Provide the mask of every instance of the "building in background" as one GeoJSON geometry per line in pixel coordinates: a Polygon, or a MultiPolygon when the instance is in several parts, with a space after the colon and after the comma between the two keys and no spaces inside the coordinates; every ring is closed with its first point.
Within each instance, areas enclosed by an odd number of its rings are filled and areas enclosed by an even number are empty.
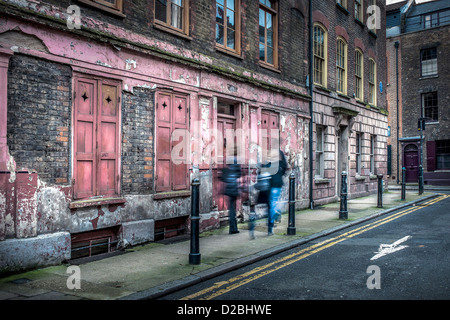
{"type": "Polygon", "coordinates": [[[450,62],[446,54],[450,48],[450,1],[446,0],[433,1],[417,4],[411,0],[393,4],[387,7],[387,52],[389,85],[388,89],[389,123],[391,135],[388,143],[391,150],[391,171],[390,180],[397,183],[401,182],[402,168],[406,168],[406,183],[418,183],[420,163],[422,163],[425,185],[450,185],[450,121],[448,109],[450,98],[450,62]],[[422,130],[423,142],[418,123],[422,117],[425,121],[425,130],[422,130]]]}
{"type": "Polygon", "coordinates": [[[385,24],[385,1],[313,1],[314,51],[313,63],[314,67],[313,79],[314,83],[314,109],[313,184],[313,194],[314,204],[318,205],[337,200],[340,195],[341,183],[341,172],[348,172],[348,189],[349,197],[356,197],[377,191],[377,175],[382,174],[386,180],[387,170],[387,116],[386,93],[385,24]],[[371,15],[376,7],[379,15],[371,15]]]}

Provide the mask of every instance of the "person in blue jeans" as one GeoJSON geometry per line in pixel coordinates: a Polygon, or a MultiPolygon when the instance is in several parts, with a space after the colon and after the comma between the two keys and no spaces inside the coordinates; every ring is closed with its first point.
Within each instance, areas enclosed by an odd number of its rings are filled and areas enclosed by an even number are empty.
{"type": "Polygon", "coordinates": [[[279,149],[279,157],[273,157],[269,165],[275,172],[271,172],[271,180],[269,196],[269,203],[268,226],[268,234],[271,235],[273,234],[273,229],[275,220],[278,215],[281,219],[281,215],[278,209],[278,202],[280,197],[281,191],[283,184],[283,176],[285,175],[288,165],[284,153],[279,149]],[[276,161],[278,162],[278,166],[273,167],[272,164],[276,161]]]}

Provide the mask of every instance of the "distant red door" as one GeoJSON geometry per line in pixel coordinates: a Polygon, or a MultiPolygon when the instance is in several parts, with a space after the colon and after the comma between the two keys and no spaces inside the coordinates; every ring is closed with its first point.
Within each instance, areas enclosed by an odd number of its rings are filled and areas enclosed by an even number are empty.
{"type": "Polygon", "coordinates": [[[409,144],[405,146],[404,151],[404,166],[406,169],[406,175],[405,179],[407,183],[412,182],[418,182],[419,168],[419,158],[418,147],[413,144],[409,144]]]}

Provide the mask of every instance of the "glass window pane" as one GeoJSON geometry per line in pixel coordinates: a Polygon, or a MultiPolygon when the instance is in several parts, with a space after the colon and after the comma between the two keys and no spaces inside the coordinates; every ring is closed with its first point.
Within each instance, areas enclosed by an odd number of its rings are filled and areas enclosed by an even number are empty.
{"type": "Polygon", "coordinates": [[[259,44],[260,60],[265,61],[265,45],[262,43],[259,44]]]}
{"type": "Polygon", "coordinates": [[[167,22],[166,11],[167,13],[167,1],[163,0],[156,0],[155,5],[155,19],[156,19],[163,22],[167,22]]]}
{"type": "Polygon", "coordinates": [[[267,60],[266,62],[270,64],[274,64],[273,55],[273,48],[268,46],[267,49],[267,60]]]}
{"type": "Polygon", "coordinates": [[[262,26],[260,26],[259,29],[259,42],[265,44],[265,28],[262,26]]]}
{"type": "Polygon", "coordinates": [[[224,6],[224,0],[216,0],[216,3],[220,5],[224,6]]]}
{"type": "Polygon", "coordinates": [[[235,4],[234,2],[236,1],[232,0],[227,0],[227,8],[234,11],[235,9],[235,4]]]}
{"type": "Polygon", "coordinates": [[[232,48],[230,49],[235,49],[235,31],[229,28],[227,30],[227,47],[232,48]]]}
{"type": "Polygon", "coordinates": [[[224,8],[222,6],[218,5],[216,7],[216,22],[222,25],[224,24],[224,8]]]}
{"type": "Polygon", "coordinates": [[[171,11],[171,25],[176,28],[181,29],[183,28],[183,8],[173,3],[172,2],[171,11]]]}
{"type": "Polygon", "coordinates": [[[272,22],[273,20],[273,15],[269,13],[266,13],[266,28],[272,30],[273,26],[272,22]]]}
{"type": "Polygon", "coordinates": [[[216,24],[216,42],[219,44],[224,45],[224,27],[218,24],[216,24]]]}
{"type": "Polygon", "coordinates": [[[265,12],[261,9],[259,9],[259,26],[265,27],[265,12]]]}
{"type": "Polygon", "coordinates": [[[227,10],[227,26],[230,28],[235,29],[235,19],[234,12],[230,10],[227,10]]]}
{"type": "Polygon", "coordinates": [[[267,32],[267,45],[272,47],[274,46],[273,43],[274,42],[273,39],[273,33],[272,31],[268,29],[267,32]]]}

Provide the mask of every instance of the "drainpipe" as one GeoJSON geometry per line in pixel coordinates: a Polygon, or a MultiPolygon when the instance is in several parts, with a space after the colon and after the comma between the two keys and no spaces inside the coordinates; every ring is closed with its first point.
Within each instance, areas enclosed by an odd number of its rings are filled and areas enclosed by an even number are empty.
{"type": "Polygon", "coordinates": [[[313,0],[309,0],[309,90],[311,98],[310,105],[310,113],[309,136],[309,151],[310,155],[309,157],[310,179],[310,207],[312,210],[314,206],[313,191],[313,150],[313,92],[314,85],[313,76],[313,63],[314,59],[313,54],[313,21],[312,12],[313,14],[312,5],[313,0]]]}
{"type": "Polygon", "coordinates": [[[397,154],[397,184],[399,184],[399,151],[400,153],[399,146],[399,66],[398,53],[399,43],[397,40],[394,44],[394,45],[396,49],[396,95],[397,99],[396,104],[396,117],[397,122],[396,126],[397,126],[396,132],[397,154]]]}

